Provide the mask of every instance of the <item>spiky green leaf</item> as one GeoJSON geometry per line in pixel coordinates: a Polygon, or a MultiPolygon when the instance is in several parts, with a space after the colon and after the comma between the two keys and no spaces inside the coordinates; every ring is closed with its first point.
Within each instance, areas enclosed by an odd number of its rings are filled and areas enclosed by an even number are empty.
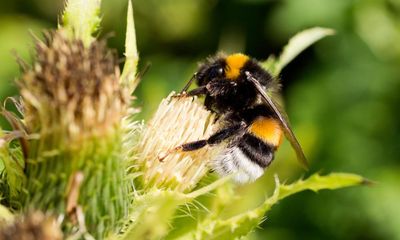
{"type": "Polygon", "coordinates": [[[315,174],[304,180],[301,179],[289,185],[281,184],[276,176],[276,187],[273,195],[269,198],[261,205],[254,209],[232,217],[227,219],[214,218],[212,215],[199,224],[196,230],[187,234],[179,239],[238,239],[246,235],[259,225],[259,224],[263,219],[265,213],[269,211],[273,205],[277,203],[278,201],[296,193],[307,190],[318,191],[324,189],[335,189],[357,185],[366,183],[366,180],[359,175],[343,173],[334,173],[324,176],[320,176],[319,174],[315,174]]]}

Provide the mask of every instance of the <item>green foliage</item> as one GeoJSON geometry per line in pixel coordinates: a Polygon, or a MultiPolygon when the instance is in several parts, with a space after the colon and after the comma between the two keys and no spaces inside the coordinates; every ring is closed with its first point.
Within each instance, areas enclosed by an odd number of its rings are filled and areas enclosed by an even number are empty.
{"type": "Polygon", "coordinates": [[[233,185],[228,182],[229,178],[219,180],[212,183],[189,194],[184,194],[174,191],[151,190],[143,195],[136,197],[133,203],[131,216],[123,235],[113,238],[122,239],[157,239],[165,237],[168,239],[238,239],[249,234],[262,222],[266,213],[276,204],[281,200],[293,194],[307,190],[311,190],[315,192],[325,189],[335,189],[359,185],[366,183],[367,181],[358,175],[342,173],[334,173],[324,176],[315,174],[304,180],[301,179],[290,184],[281,184],[276,175],[276,186],[273,195],[265,200],[260,206],[228,218],[224,218],[221,214],[226,206],[235,196],[227,192],[233,193],[233,185]],[[176,226],[171,221],[176,213],[179,206],[184,206],[198,200],[203,201],[197,198],[212,191],[216,191],[216,195],[210,196],[212,204],[207,214],[201,217],[200,216],[192,215],[197,223],[192,230],[189,225],[179,226],[186,229],[180,229],[181,234],[177,234],[169,235],[169,231],[176,226]]]}
{"type": "Polygon", "coordinates": [[[177,239],[239,239],[255,229],[263,220],[265,214],[270,210],[272,206],[276,204],[281,200],[296,193],[307,190],[317,191],[325,189],[335,189],[357,185],[365,183],[365,179],[355,174],[337,173],[333,173],[326,176],[320,176],[319,174],[315,174],[304,180],[301,179],[291,184],[280,184],[278,177],[276,175],[276,183],[275,190],[272,196],[266,199],[263,204],[256,208],[226,219],[215,216],[213,212],[197,225],[197,229],[177,239]]]}

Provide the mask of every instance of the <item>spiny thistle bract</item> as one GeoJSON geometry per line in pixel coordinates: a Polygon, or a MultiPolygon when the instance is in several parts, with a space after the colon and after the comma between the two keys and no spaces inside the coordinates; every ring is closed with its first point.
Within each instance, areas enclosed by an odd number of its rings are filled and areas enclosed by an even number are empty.
{"type": "MultiPolygon", "coordinates": [[[[54,239],[62,238],[58,231],[60,226],[66,238],[106,239],[231,239],[243,237],[256,228],[272,205],[285,197],[300,191],[308,190],[333,189],[365,183],[362,177],[351,174],[332,174],[325,176],[314,175],[289,185],[281,185],[277,179],[275,193],[259,206],[232,216],[221,214],[236,196],[234,185],[229,182],[229,177],[209,182],[210,163],[223,146],[210,147],[197,151],[182,153],[172,153],[161,162],[159,155],[185,142],[206,138],[219,127],[213,115],[195,98],[165,98],[154,115],[148,123],[143,125],[133,120],[137,111],[132,108],[130,95],[139,83],[136,74],[138,57],[132,7],[129,1],[125,52],[126,62],[121,76],[116,52],[106,47],[106,42],[97,40],[92,34],[99,28],[100,0],[69,0],[58,30],[46,32],[44,40],[36,40],[36,54],[32,68],[21,62],[24,72],[18,83],[22,102],[13,99],[21,113],[22,118],[2,107],[0,112],[11,124],[14,130],[8,132],[0,130],[0,195],[1,199],[0,212],[0,236],[10,236],[20,229],[34,238],[46,239],[46,235],[29,234],[31,228],[47,235],[49,219],[57,219],[57,224],[52,220],[54,239]],[[210,192],[214,193],[198,198],[210,192]]],[[[262,64],[274,75],[278,75],[281,69],[305,48],[325,36],[332,34],[330,29],[314,28],[296,35],[278,59],[272,57],[262,64]]]]}

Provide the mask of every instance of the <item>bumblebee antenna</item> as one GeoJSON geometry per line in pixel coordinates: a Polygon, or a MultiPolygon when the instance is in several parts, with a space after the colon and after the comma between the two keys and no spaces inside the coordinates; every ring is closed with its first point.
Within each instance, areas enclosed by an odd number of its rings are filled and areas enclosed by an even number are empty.
{"type": "Polygon", "coordinates": [[[268,96],[263,88],[257,79],[252,76],[250,72],[246,71],[245,73],[248,80],[253,83],[258,92],[261,96],[265,103],[271,108],[278,119],[282,127],[286,137],[295,151],[297,156],[297,158],[303,167],[307,170],[308,170],[308,163],[300,145],[293,132],[290,127],[289,122],[285,119],[284,114],[282,114],[279,110],[277,106],[274,102],[271,97],[268,96]]]}
{"type": "Polygon", "coordinates": [[[197,72],[195,72],[190,79],[186,84],[183,89],[182,89],[180,93],[181,93],[181,94],[186,92],[189,88],[192,83],[196,77],[197,76],[197,72]]]}

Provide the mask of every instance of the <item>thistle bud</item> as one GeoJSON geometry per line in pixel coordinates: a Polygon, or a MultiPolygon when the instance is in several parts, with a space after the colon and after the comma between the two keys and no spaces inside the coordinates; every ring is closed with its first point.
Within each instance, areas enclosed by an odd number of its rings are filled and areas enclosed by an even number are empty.
{"type": "Polygon", "coordinates": [[[83,183],[73,192],[80,192],[76,205],[82,207],[88,230],[98,238],[116,230],[120,219],[126,216],[129,201],[127,181],[122,148],[123,128],[121,124],[127,112],[128,95],[126,90],[119,85],[120,75],[116,53],[108,49],[103,41],[93,41],[86,47],[80,39],[69,39],[62,29],[46,35],[44,42],[38,41],[36,45],[36,60],[32,69],[27,69],[19,83],[20,91],[24,105],[24,115],[27,131],[32,137],[29,143],[25,172],[27,176],[24,206],[53,212],[66,215],[69,179],[77,172],[81,172],[84,178],[83,183]]]}

